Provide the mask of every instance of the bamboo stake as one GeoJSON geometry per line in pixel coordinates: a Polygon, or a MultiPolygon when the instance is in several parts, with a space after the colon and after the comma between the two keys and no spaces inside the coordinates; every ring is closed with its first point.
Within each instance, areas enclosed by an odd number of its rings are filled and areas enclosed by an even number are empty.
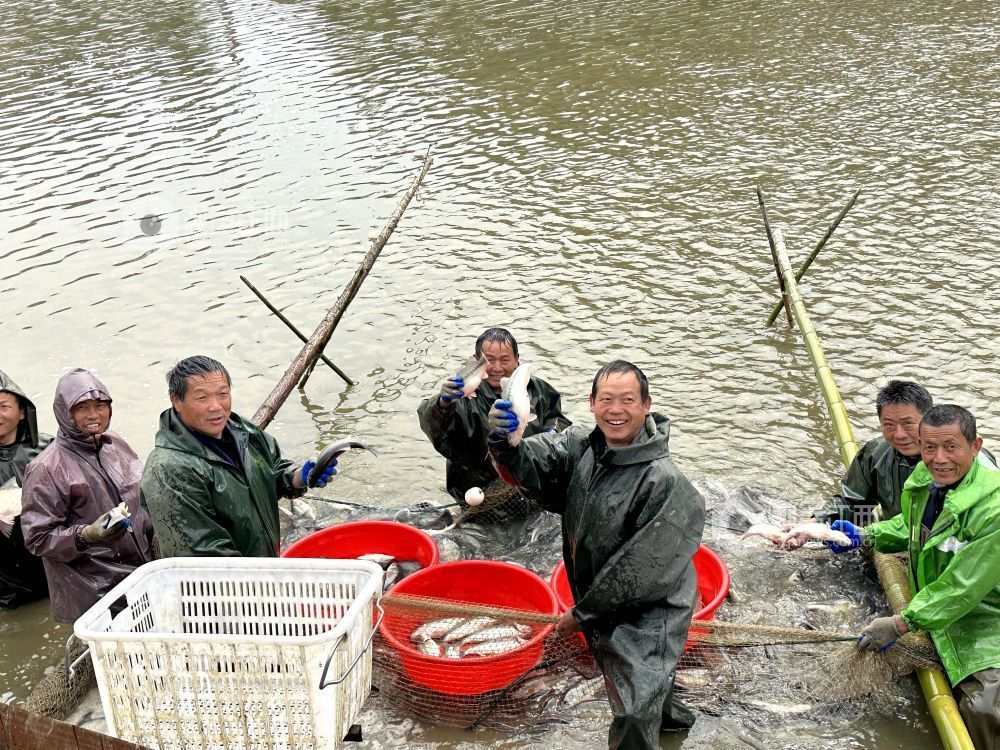
{"type": "MultiPolygon", "coordinates": [[[[324,320],[330,322],[321,342],[320,349],[325,347],[348,306],[354,299],[376,260],[395,228],[429,168],[431,162],[430,155],[430,148],[428,148],[421,171],[415,178],[410,187],[372,245],[348,286],[342,294],[337,303],[324,320]]],[[[299,389],[304,388],[315,367],[316,360],[314,355],[306,366],[305,372],[299,383],[299,389]]]]}
{"type": "Polygon", "coordinates": [[[789,328],[793,328],[793,318],[779,266],[776,250],[776,243],[769,222],[763,196],[762,189],[757,184],[756,191],[766,233],[768,240],[774,266],[777,276],[783,304],[785,310],[789,328]]]}
{"type": "MultiPolygon", "coordinates": [[[[240,275],[241,280],[279,320],[280,320],[304,343],[308,343],[308,338],[280,311],[244,276],[240,275]]],[[[324,354],[320,353],[319,358],[338,375],[350,386],[354,386],[354,381],[348,376],[324,354]]]]}
{"type": "Polygon", "coordinates": [[[380,234],[376,237],[351,281],[317,327],[306,343],[292,362],[279,382],[254,414],[252,421],[263,429],[268,425],[310,363],[314,362],[325,347],[338,323],[366,277],[429,168],[431,162],[429,149],[421,169],[380,234]]]}
{"type": "MultiPolygon", "coordinates": [[[[775,229],[775,249],[780,269],[796,319],[805,338],[805,342],[830,415],[844,466],[848,468],[858,450],[843,401],[826,360],[816,332],[808,316],[791,267],[780,231],[775,229]]],[[[916,670],[918,679],[944,747],[948,750],[975,750],[971,738],[959,712],[948,682],[941,670],[937,668],[921,667],[916,670]]],[[[900,566],[885,554],[873,551],[873,558],[882,585],[894,613],[898,613],[908,605],[911,595],[908,583],[900,566]]],[[[913,633],[921,646],[932,649],[933,645],[925,633],[913,633]]]]}
{"type": "MultiPolygon", "coordinates": [[[[815,247],[795,276],[796,282],[800,282],[806,272],[846,215],[853,206],[862,191],[858,189],[830,226],[824,236],[815,247]]],[[[782,307],[782,302],[778,301],[775,305],[767,322],[767,327],[773,326],[776,319],[779,314],[782,307]]]]}

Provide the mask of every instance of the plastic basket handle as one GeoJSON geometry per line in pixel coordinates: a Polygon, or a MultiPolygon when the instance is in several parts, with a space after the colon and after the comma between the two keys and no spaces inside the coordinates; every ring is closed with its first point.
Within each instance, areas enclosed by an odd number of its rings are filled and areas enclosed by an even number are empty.
{"type": "Polygon", "coordinates": [[[343,637],[333,644],[327,657],[319,682],[319,689],[323,689],[326,687],[339,684],[345,680],[371,646],[372,642],[379,627],[383,620],[385,613],[379,602],[375,602],[375,607],[379,613],[378,619],[374,625],[365,645],[351,664],[339,678],[329,681],[326,680],[332,659],[343,637]]]}
{"type": "Polygon", "coordinates": [[[75,633],[71,633],[67,639],[64,647],[65,653],[65,673],[67,688],[70,684],[75,674],[75,668],[86,658],[90,655],[90,649],[89,647],[80,654],[76,659],[71,662],[70,658],[71,650],[71,641],[76,638],[75,633]]]}

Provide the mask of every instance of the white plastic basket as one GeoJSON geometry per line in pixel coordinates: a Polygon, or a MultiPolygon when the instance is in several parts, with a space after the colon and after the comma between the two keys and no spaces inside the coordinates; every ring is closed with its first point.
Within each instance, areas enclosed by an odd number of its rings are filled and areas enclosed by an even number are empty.
{"type": "Polygon", "coordinates": [[[336,748],[357,716],[371,688],[373,612],[382,582],[382,569],[375,563],[357,560],[241,558],[167,558],[139,567],[75,622],[74,634],[89,645],[109,733],[120,738],[159,750],[328,749],[336,748]]]}

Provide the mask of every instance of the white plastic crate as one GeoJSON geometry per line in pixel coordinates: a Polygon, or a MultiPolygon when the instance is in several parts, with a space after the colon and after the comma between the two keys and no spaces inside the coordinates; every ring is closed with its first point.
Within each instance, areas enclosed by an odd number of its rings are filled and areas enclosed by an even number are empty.
{"type": "Polygon", "coordinates": [[[138,568],[75,622],[74,634],[89,645],[109,733],[120,738],[160,750],[329,749],[337,747],[357,716],[371,689],[371,640],[373,636],[373,609],[381,589],[383,570],[373,562],[354,560],[243,558],[167,558],[138,568]]]}

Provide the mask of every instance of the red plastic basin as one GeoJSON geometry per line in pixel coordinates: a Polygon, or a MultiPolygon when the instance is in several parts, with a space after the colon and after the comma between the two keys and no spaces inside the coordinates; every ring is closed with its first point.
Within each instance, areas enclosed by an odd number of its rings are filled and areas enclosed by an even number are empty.
{"type": "MultiPolygon", "coordinates": [[[[395,608],[388,606],[380,630],[387,643],[398,652],[402,668],[412,681],[439,693],[454,695],[476,695],[505,687],[536,665],[541,656],[546,638],[554,628],[554,623],[539,625],[530,639],[518,648],[504,653],[455,659],[421,654],[415,650],[409,634],[424,622],[451,615],[416,612],[407,608],[395,608]]],[[[392,594],[431,597],[452,602],[496,606],[548,615],[558,615],[559,605],[554,593],[545,581],[530,571],[506,562],[472,560],[448,562],[421,570],[405,578],[392,589],[392,594]]]]}
{"type": "Polygon", "coordinates": [[[363,555],[377,553],[391,555],[401,561],[416,561],[425,569],[439,562],[439,551],[432,537],[420,530],[404,524],[390,521],[361,521],[341,524],[318,531],[294,543],[281,553],[282,558],[309,558],[354,559],[363,555]]]}
{"type": "MultiPolygon", "coordinates": [[[[719,556],[705,545],[700,545],[693,558],[697,579],[697,585],[703,606],[694,613],[693,620],[713,620],[715,611],[728,594],[731,581],[728,569],[719,556]]],[[[564,562],[560,561],[554,569],[549,583],[559,602],[562,611],[570,609],[575,603],[565,570],[564,562]]],[[[694,645],[689,641],[685,648],[694,645]]]]}

